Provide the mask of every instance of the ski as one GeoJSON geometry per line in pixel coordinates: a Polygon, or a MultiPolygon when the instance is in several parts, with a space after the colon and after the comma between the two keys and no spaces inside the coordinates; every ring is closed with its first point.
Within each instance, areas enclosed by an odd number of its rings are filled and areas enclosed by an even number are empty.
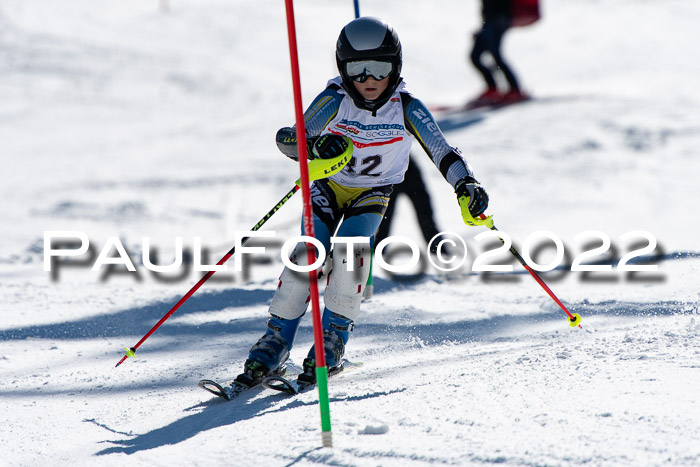
{"type": "MultiPolygon", "coordinates": [[[[299,380],[299,378],[292,380],[280,375],[270,375],[263,379],[262,383],[263,387],[290,395],[296,395],[307,391],[315,387],[317,383],[311,383],[299,380]]],[[[361,367],[363,363],[352,362],[344,359],[339,366],[328,369],[328,378],[344,371],[349,371],[361,367]]]]}
{"type": "MultiPolygon", "coordinates": [[[[221,383],[208,379],[203,379],[198,382],[199,387],[225,400],[229,401],[239,396],[243,393],[249,390],[260,386],[260,383],[250,386],[245,385],[238,382],[234,379],[225,381],[221,383]]],[[[299,369],[295,367],[291,368],[291,371],[288,373],[289,368],[284,364],[282,367],[277,369],[274,373],[268,377],[287,375],[292,376],[299,373],[299,369]]]]}
{"type": "Polygon", "coordinates": [[[234,379],[220,384],[213,380],[203,379],[198,382],[199,387],[217,396],[229,401],[238,396],[243,392],[251,388],[236,382],[234,379]]]}

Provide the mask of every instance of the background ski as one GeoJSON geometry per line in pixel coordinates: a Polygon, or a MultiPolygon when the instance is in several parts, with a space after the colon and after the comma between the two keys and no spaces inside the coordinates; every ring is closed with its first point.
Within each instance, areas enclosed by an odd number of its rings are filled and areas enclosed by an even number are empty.
{"type": "Polygon", "coordinates": [[[518,104],[532,101],[537,99],[530,96],[527,96],[519,100],[498,102],[484,103],[479,103],[470,101],[466,103],[452,105],[448,104],[442,105],[429,105],[428,108],[432,113],[447,113],[476,112],[500,109],[506,107],[518,104]]]}

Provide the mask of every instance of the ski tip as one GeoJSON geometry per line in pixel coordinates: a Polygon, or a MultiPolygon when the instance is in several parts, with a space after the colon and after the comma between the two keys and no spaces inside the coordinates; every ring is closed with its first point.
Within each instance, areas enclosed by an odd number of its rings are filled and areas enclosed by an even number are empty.
{"type": "Polygon", "coordinates": [[[225,390],[220,384],[213,380],[203,379],[198,382],[198,386],[203,389],[213,394],[226,400],[231,400],[231,399],[225,390]]]}
{"type": "Polygon", "coordinates": [[[262,384],[265,388],[277,391],[286,393],[292,395],[298,394],[299,390],[298,389],[293,382],[281,376],[276,375],[272,375],[263,379],[262,384]]]}

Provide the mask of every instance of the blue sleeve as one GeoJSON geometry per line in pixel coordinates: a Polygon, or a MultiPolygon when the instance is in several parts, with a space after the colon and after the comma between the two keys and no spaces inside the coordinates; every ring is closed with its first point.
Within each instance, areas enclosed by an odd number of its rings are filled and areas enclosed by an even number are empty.
{"type": "Polygon", "coordinates": [[[460,179],[469,176],[474,176],[469,166],[458,149],[449,145],[431,113],[421,101],[406,93],[401,93],[402,102],[404,107],[404,117],[408,131],[412,133],[447,181],[454,187],[460,179]]]}
{"type": "Polygon", "coordinates": [[[342,100],[344,96],[338,92],[339,88],[336,86],[329,86],[321,93],[316,97],[304,114],[306,132],[307,136],[319,136],[326,126],[336,115],[339,109],[342,100]]]}
{"type": "MultiPolygon", "coordinates": [[[[320,135],[326,126],[337,114],[343,95],[338,93],[338,87],[334,86],[329,86],[321,93],[316,97],[304,114],[306,134],[307,138],[314,138],[320,135]]],[[[296,132],[295,126],[291,127],[284,127],[277,132],[276,141],[278,147],[282,153],[294,160],[298,160],[298,154],[296,132]]]]}

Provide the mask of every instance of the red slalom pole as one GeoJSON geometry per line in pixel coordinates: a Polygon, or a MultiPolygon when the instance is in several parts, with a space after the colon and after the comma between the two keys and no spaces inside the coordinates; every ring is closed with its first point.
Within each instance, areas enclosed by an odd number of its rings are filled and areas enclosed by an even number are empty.
{"type": "MultiPolygon", "coordinates": [[[[574,327],[578,326],[580,329],[581,316],[576,313],[571,313],[567,308],[542,279],[526,262],[513,246],[508,249],[518,261],[530,274],[545,291],[566,314],[569,318],[570,326],[574,327]]],[[[492,230],[498,232],[499,230],[494,225],[492,220],[485,225],[492,230]]],[[[486,219],[485,214],[480,214],[481,219],[486,219]]],[[[503,238],[499,238],[503,243],[503,238]]]]}
{"type": "MultiPolygon", "coordinates": [[[[306,236],[314,237],[313,212],[311,202],[307,162],[307,144],[302,99],[294,14],[293,5],[293,0],[285,0],[286,14],[294,97],[298,154],[300,166],[303,203],[304,231],[306,236]]],[[[312,319],[315,349],[316,372],[322,425],[322,442],[324,447],[332,447],[332,438],[327,381],[327,371],[324,351],[321,313],[320,311],[317,270],[313,268],[309,273],[311,303],[312,307],[312,319]]],[[[314,264],[316,260],[315,247],[310,243],[306,243],[308,264],[314,264]]]]}

